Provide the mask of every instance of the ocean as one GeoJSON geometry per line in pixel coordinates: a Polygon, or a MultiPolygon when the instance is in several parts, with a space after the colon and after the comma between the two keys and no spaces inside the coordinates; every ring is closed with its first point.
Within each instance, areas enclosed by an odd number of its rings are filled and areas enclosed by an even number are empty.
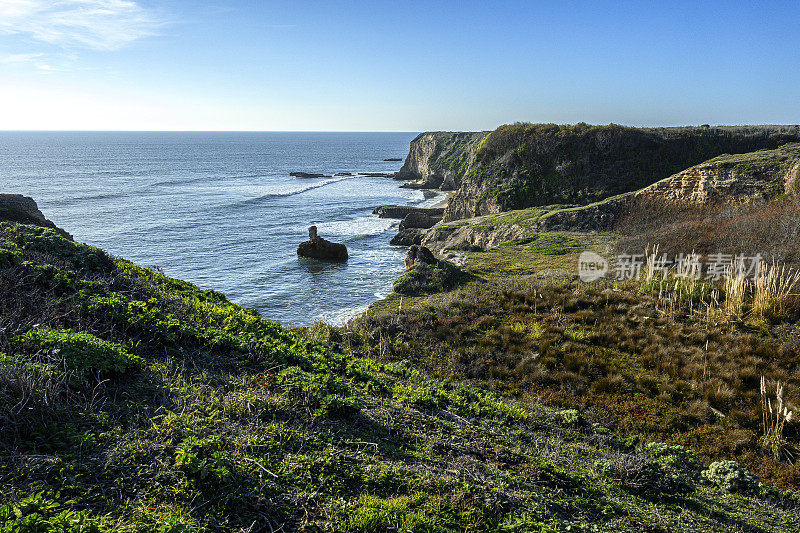
{"type": "Polygon", "coordinates": [[[406,250],[388,245],[398,220],[380,219],[370,213],[375,206],[389,204],[431,206],[441,198],[424,198],[423,192],[399,188],[399,182],[386,177],[340,176],[329,178],[290,178],[292,170],[324,174],[397,171],[403,162],[386,162],[386,158],[404,158],[415,133],[306,133],[284,132],[257,133],[197,132],[0,132],[0,192],[25,194],[35,199],[44,215],[82,241],[145,266],[161,268],[165,274],[225,293],[232,301],[259,311],[264,317],[287,326],[309,325],[320,319],[339,325],[391,291],[392,282],[402,273],[406,250]],[[296,257],[296,246],[306,239],[309,225],[318,225],[320,237],[347,245],[351,258],[345,263],[325,263],[296,257]]]}

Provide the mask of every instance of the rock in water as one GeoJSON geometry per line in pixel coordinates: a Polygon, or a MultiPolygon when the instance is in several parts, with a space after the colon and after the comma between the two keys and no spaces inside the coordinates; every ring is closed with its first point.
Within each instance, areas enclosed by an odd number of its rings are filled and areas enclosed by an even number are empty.
{"type": "Polygon", "coordinates": [[[412,212],[417,213],[423,213],[429,216],[441,218],[444,212],[444,208],[425,208],[410,206],[385,205],[376,207],[373,211],[373,214],[378,215],[379,218],[390,218],[403,219],[412,212]]]}
{"type": "Polygon", "coordinates": [[[331,177],[320,173],[312,173],[293,171],[289,175],[293,177],[308,179],[309,178],[316,178],[331,177]]]}
{"type": "Polygon", "coordinates": [[[318,236],[316,226],[309,227],[309,240],[300,244],[297,249],[297,256],[322,260],[341,261],[346,261],[348,257],[347,247],[343,244],[330,242],[318,236]]]}
{"type": "Polygon", "coordinates": [[[414,228],[427,229],[432,227],[441,220],[441,216],[431,216],[423,212],[413,211],[407,214],[399,225],[399,229],[402,230],[414,228]]]}

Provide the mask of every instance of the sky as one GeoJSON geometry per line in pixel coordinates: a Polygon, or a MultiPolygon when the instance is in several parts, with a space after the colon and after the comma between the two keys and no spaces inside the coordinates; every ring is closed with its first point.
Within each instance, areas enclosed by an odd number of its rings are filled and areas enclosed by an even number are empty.
{"type": "Polygon", "coordinates": [[[381,131],[486,130],[511,121],[640,125],[644,126],[702,124],[800,124],[800,1],[753,2],[679,1],[662,2],[590,1],[408,1],[138,0],[0,0],[0,130],[130,130],[381,131]]]}

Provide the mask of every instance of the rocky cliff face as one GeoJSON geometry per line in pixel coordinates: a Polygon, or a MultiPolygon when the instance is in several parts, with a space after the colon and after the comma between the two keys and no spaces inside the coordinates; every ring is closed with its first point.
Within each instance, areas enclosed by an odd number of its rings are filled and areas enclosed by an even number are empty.
{"type": "Polygon", "coordinates": [[[692,204],[705,205],[723,203],[758,203],[768,201],[784,194],[795,195],[798,186],[797,179],[800,172],[800,144],[795,143],[783,146],[774,150],[764,150],[738,155],[724,155],[705,162],[675,174],[637,192],[635,198],[669,202],[677,201],[692,204]]]}
{"type": "MultiPolygon", "coordinates": [[[[800,141],[800,126],[786,126],[654,128],[650,129],[587,125],[561,126],[550,124],[515,124],[500,127],[493,132],[463,133],[434,132],[420,134],[411,144],[411,150],[397,178],[414,181],[412,186],[456,190],[444,214],[444,222],[518,209],[554,204],[573,204],[586,205],[624,193],[635,191],[723,153],[743,153],[763,149],[774,149],[786,143],[800,141]]],[[[708,183],[708,177],[685,175],[686,190],[697,188],[692,183],[708,183]]],[[[717,187],[722,187],[726,179],[741,184],[742,179],[720,177],[717,187]]]]}
{"type": "Polygon", "coordinates": [[[397,174],[397,179],[408,180],[411,187],[434,188],[444,190],[455,190],[460,186],[462,179],[471,169],[481,142],[490,132],[425,132],[416,137],[411,143],[409,153],[402,168],[397,174]]]}
{"type": "Polygon", "coordinates": [[[28,223],[44,223],[46,219],[33,199],[19,194],[0,194],[0,217],[4,220],[28,223]]]}
{"type": "Polygon", "coordinates": [[[792,143],[773,150],[761,150],[744,154],[720,156],[674,174],[638,191],[618,195],[584,206],[543,206],[447,222],[435,226],[422,237],[422,244],[441,254],[449,250],[460,250],[492,247],[509,240],[525,238],[544,231],[566,231],[589,232],[614,230],[620,218],[658,212],[662,217],[671,212],[670,205],[677,204],[681,207],[727,204],[750,204],[765,203],[780,197],[800,195],[800,143],[792,143]]]}

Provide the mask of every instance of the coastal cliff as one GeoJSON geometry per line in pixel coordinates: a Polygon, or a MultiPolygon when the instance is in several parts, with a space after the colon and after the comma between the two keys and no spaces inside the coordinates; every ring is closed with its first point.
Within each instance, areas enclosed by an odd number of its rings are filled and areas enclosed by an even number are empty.
{"type": "Polygon", "coordinates": [[[434,188],[444,190],[456,190],[461,184],[461,180],[471,170],[481,143],[490,132],[426,132],[419,135],[411,142],[409,153],[401,169],[397,174],[397,179],[411,181],[405,186],[424,188],[434,188]]]}
{"type": "Polygon", "coordinates": [[[541,206],[450,221],[435,226],[422,237],[421,243],[440,253],[449,250],[464,250],[493,247],[507,241],[527,238],[539,232],[556,231],[592,232],[613,230],[622,217],[630,216],[641,219],[646,212],[651,217],[658,215],[664,222],[670,222],[670,206],[677,207],[683,213],[696,211],[700,207],[728,204],[739,205],[764,204],[778,199],[796,197],[800,170],[800,143],[790,143],[773,150],[760,150],[736,155],[724,154],[681,171],[637,191],[620,194],[587,205],[565,204],[541,206]]]}
{"type": "Polygon", "coordinates": [[[71,239],[71,236],[65,231],[59,228],[51,221],[47,219],[39,209],[36,201],[32,198],[19,194],[8,194],[4,193],[0,195],[0,221],[6,221],[39,226],[54,229],[62,236],[71,239]]]}
{"type": "Polygon", "coordinates": [[[800,126],[681,127],[677,128],[632,128],[612,124],[607,126],[538,124],[503,125],[491,133],[437,132],[423,133],[412,141],[409,154],[396,178],[413,181],[411,187],[456,189],[442,218],[446,222],[529,207],[557,204],[587,205],[617,195],[638,190],[681,171],[722,154],[735,154],[775,148],[787,143],[800,141],[800,126]]]}

